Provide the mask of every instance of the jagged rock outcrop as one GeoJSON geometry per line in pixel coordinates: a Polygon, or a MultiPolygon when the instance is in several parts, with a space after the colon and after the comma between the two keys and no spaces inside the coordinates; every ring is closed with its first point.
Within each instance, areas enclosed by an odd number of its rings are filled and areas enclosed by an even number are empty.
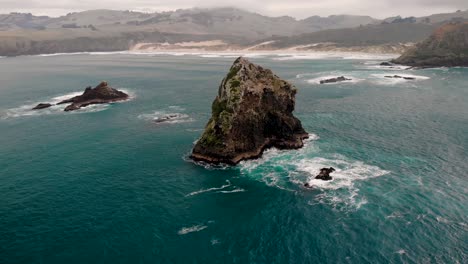
{"type": "Polygon", "coordinates": [[[462,23],[451,23],[440,27],[427,39],[405,53],[400,57],[391,62],[394,63],[418,67],[443,67],[468,66],[468,22],[462,23]]]}
{"type": "Polygon", "coordinates": [[[83,107],[94,104],[99,104],[110,103],[118,101],[126,100],[129,98],[128,94],[117,90],[113,88],[109,87],[107,82],[102,82],[94,88],[87,87],[82,95],[78,96],[59,102],[58,105],[63,104],[72,103],[63,110],[66,111],[72,111],[77,110],[83,107]]]}
{"type": "Polygon", "coordinates": [[[212,116],[207,125],[203,134],[194,147],[191,158],[198,161],[203,161],[211,163],[219,163],[236,164],[243,160],[260,157],[266,148],[275,147],[282,149],[295,149],[303,147],[303,139],[309,137],[301,123],[292,113],[295,106],[295,96],[297,91],[295,87],[277,76],[270,70],[254,64],[241,57],[235,61],[228,74],[223,80],[219,88],[218,95],[212,105],[212,116]]]}

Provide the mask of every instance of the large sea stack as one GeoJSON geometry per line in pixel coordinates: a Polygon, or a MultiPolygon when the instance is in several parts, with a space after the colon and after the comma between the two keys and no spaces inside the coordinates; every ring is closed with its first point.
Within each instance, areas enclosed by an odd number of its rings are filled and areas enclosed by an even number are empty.
{"type": "Polygon", "coordinates": [[[82,95],[78,96],[60,102],[57,104],[63,104],[72,103],[63,110],[67,111],[72,111],[77,110],[83,107],[94,104],[99,104],[110,103],[125,100],[129,98],[128,94],[125,93],[111,87],[109,87],[107,82],[102,82],[94,88],[90,87],[87,87],[82,95]]]}
{"type": "Polygon", "coordinates": [[[440,27],[427,39],[419,44],[414,48],[409,50],[400,57],[392,61],[394,63],[418,67],[443,67],[468,66],[468,22],[462,23],[451,23],[440,27]]]}
{"type": "Polygon", "coordinates": [[[272,147],[283,149],[295,149],[303,147],[303,139],[308,138],[308,133],[304,130],[300,121],[293,114],[295,103],[296,88],[288,82],[281,79],[270,70],[254,64],[241,57],[234,62],[228,74],[223,80],[219,88],[218,95],[212,105],[212,116],[207,125],[203,134],[196,144],[191,155],[192,159],[212,163],[219,163],[236,164],[243,160],[256,158],[260,157],[265,149],[272,147]]]}

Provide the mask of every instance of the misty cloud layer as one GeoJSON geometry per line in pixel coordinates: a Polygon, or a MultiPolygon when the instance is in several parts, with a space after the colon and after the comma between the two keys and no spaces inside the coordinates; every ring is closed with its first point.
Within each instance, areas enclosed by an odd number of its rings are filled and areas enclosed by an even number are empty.
{"type": "Polygon", "coordinates": [[[58,16],[66,13],[94,9],[132,10],[150,12],[175,10],[181,8],[204,7],[223,7],[227,6],[236,7],[270,16],[278,16],[287,15],[299,18],[303,18],[315,15],[327,16],[334,14],[342,14],[369,15],[378,18],[383,18],[396,15],[407,16],[422,16],[436,13],[451,12],[458,10],[464,10],[468,9],[468,0],[344,0],[324,1],[302,0],[264,0],[260,1],[246,0],[239,0],[226,2],[222,2],[218,0],[166,0],[161,1],[147,0],[83,0],[79,1],[73,0],[0,0],[0,13],[19,12],[30,12],[36,14],[58,16]]]}

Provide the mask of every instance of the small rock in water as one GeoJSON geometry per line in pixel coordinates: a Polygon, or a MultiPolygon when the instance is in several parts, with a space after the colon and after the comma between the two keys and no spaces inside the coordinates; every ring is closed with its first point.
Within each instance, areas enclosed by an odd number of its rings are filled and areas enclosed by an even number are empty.
{"type": "Polygon", "coordinates": [[[321,84],[333,83],[347,81],[353,80],[348,78],[347,78],[343,76],[339,77],[329,79],[321,80],[320,83],[321,84]]]}
{"type": "Polygon", "coordinates": [[[396,75],[392,76],[385,76],[385,78],[398,78],[408,80],[414,80],[417,78],[411,77],[407,77],[396,75]]]}
{"type": "Polygon", "coordinates": [[[33,110],[38,110],[48,108],[52,106],[52,104],[46,103],[41,103],[39,104],[32,109],[33,110]]]}
{"type": "MultiPolygon", "coordinates": [[[[314,178],[317,179],[325,181],[329,181],[333,179],[330,175],[331,173],[335,171],[336,170],[332,167],[328,168],[323,168],[321,169],[319,174],[314,178]]],[[[313,186],[307,182],[304,185],[304,187],[308,188],[312,188],[313,186]]]]}
{"type": "Polygon", "coordinates": [[[332,167],[328,168],[323,168],[321,169],[319,174],[315,177],[315,179],[319,179],[321,180],[328,181],[332,180],[332,177],[329,175],[336,170],[332,167]]]}
{"type": "Polygon", "coordinates": [[[168,114],[170,115],[166,115],[162,117],[155,118],[154,121],[156,123],[162,123],[170,121],[178,118],[181,117],[180,115],[176,114],[168,114]]]}

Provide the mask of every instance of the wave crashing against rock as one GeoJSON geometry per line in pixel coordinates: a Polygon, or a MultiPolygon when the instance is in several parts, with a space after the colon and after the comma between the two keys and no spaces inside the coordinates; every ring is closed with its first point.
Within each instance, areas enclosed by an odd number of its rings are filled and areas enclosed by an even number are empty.
{"type": "Polygon", "coordinates": [[[203,134],[196,144],[192,152],[191,158],[197,161],[202,161],[210,163],[219,163],[236,164],[243,160],[256,158],[260,157],[265,149],[272,147],[283,149],[297,149],[303,147],[303,139],[308,138],[308,133],[304,130],[300,121],[293,114],[295,103],[296,88],[292,85],[276,76],[271,70],[263,68],[250,62],[241,56],[233,64],[228,74],[223,80],[219,88],[218,95],[212,105],[212,116],[207,125],[203,134]]]}

